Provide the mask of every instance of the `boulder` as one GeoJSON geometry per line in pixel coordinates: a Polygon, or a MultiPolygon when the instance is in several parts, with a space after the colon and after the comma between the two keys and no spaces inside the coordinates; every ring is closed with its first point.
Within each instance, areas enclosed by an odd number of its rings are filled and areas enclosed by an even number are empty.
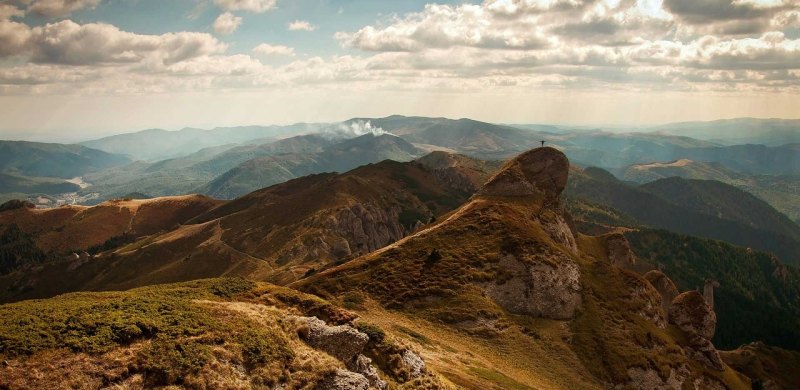
{"type": "Polygon", "coordinates": [[[363,375],[346,370],[338,369],[333,374],[328,375],[320,382],[315,387],[316,390],[368,390],[370,386],[368,379],[363,375]]]}
{"type": "Polygon", "coordinates": [[[369,339],[368,335],[360,332],[354,328],[348,325],[330,326],[323,321],[315,317],[300,317],[299,319],[307,327],[301,332],[301,336],[310,346],[321,350],[346,363],[352,362],[363,350],[369,339]]]}
{"type": "Polygon", "coordinates": [[[628,241],[625,236],[619,233],[613,233],[605,237],[605,241],[606,243],[607,255],[612,264],[618,267],[629,269],[636,264],[636,257],[631,249],[628,241]]]}
{"type": "Polygon", "coordinates": [[[644,279],[648,281],[656,290],[661,295],[661,306],[665,316],[669,321],[669,313],[673,299],[680,293],[673,281],[662,272],[657,270],[652,270],[644,274],[644,279]]]}
{"type": "Polygon", "coordinates": [[[700,293],[696,291],[689,291],[681,294],[674,298],[669,313],[669,321],[677,326],[686,333],[692,335],[696,335],[709,340],[714,337],[716,322],[716,315],[700,293]]]}
{"type": "Polygon", "coordinates": [[[411,378],[417,378],[421,376],[425,373],[425,363],[423,359],[416,353],[408,349],[401,354],[401,361],[410,374],[411,378]]]}
{"type": "Polygon", "coordinates": [[[380,378],[376,369],[372,364],[372,360],[364,355],[359,354],[352,364],[349,367],[352,371],[362,375],[368,380],[371,387],[380,390],[387,390],[388,384],[380,378]]]}

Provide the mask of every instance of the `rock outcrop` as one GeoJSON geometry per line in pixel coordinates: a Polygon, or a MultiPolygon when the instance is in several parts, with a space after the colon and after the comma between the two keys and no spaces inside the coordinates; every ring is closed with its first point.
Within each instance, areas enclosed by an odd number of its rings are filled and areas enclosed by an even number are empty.
{"type": "Polygon", "coordinates": [[[672,302],[679,293],[678,289],[671,279],[662,272],[657,270],[651,270],[644,275],[644,279],[648,281],[656,290],[661,295],[661,305],[665,318],[669,321],[669,314],[672,302]]]}
{"type": "Polygon", "coordinates": [[[299,320],[303,322],[306,327],[302,333],[302,338],[311,346],[321,350],[346,363],[352,362],[363,350],[369,340],[368,335],[360,332],[354,328],[348,325],[330,326],[323,321],[315,317],[301,317],[299,320]]]}
{"type": "Polygon", "coordinates": [[[339,369],[327,376],[319,383],[315,386],[315,390],[368,390],[370,386],[368,379],[364,376],[360,374],[346,370],[339,369]]]}
{"type": "Polygon", "coordinates": [[[695,359],[704,363],[710,367],[719,370],[723,370],[724,366],[718,351],[714,347],[710,340],[714,336],[716,323],[716,315],[700,293],[696,291],[688,291],[677,296],[672,302],[669,317],[670,323],[676,325],[686,334],[688,343],[685,347],[689,355],[695,359]]]}
{"type": "Polygon", "coordinates": [[[612,233],[606,237],[606,241],[607,255],[612,264],[618,267],[629,269],[636,264],[636,257],[632,250],[626,237],[619,233],[612,233]]]}
{"type": "Polygon", "coordinates": [[[714,280],[709,279],[705,281],[703,293],[704,298],[706,302],[710,307],[713,312],[714,308],[714,289],[720,287],[720,284],[714,280]]]}
{"type": "Polygon", "coordinates": [[[498,304],[510,312],[518,314],[524,314],[555,319],[571,319],[581,302],[581,294],[580,274],[577,264],[565,255],[553,252],[532,254],[521,260],[510,254],[503,257],[498,265],[508,277],[503,280],[495,281],[486,287],[486,294],[498,304]]]}
{"type": "Polygon", "coordinates": [[[479,193],[480,195],[497,196],[534,196],[541,197],[545,204],[557,202],[560,195],[566,185],[569,171],[569,161],[563,153],[553,148],[545,147],[531,150],[521,154],[509,162],[494,176],[486,183],[479,193]]]}

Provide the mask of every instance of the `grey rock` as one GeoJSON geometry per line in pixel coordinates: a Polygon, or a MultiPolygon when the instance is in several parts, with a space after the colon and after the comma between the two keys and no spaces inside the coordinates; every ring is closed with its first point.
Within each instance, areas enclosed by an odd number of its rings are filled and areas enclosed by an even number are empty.
{"type": "Polygon", "coordinates": [[[299,320],[305,323],[308,329],[303,338],[310,346],[323,351],[346,363],[353,361],[363,350],[369,339],[368,335],[360,332],[354,328],[348,325],[330,326],[323,321],[315,317],[300,317],[299,320]]]}
{"type": "Polygon", "coordinates": [[[412,378],[417,378],[421,376],[425,373],[425,362],[419,355],[412,351],[408,349],[402,352],[401,359],[402,363],[409,372],[412,378]]]}
{"type": "Polygon", "coordinates": [[[331,375],[326,376],[323,380],[316,385],[314,389],[321,390],[365,390],[369,389],[370,384],[367,378],[360,374],[349,371],[347,370],[339,369],[331,375]]]}
{"type": "Polygon", "coordinates": [[[384,390],[388,388],[388,384],[380,378],[376,369],[372,364],[372,360],[364,355],[358,355],[354,362],[353,362],[349,368],[353,371],[362,375],[367,378],[371,387],[380,390],[384,390]]]}

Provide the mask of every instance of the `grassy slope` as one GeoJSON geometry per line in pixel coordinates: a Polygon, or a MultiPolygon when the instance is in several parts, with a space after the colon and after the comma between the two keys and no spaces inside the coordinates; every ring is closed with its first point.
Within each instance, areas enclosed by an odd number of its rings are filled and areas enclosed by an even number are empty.
{"type": "Polygon", "coordinates": [[[0,172],[8,172],[26,176],[45,177],[72,178],[103,169],[121,165],[130,162],[127,158],[120,155],[111,154],[82,146],[74,145],[53,144],[17,141],[0,141],[0,172]]]}
{"type": "MultiPolygon", "coordinates": [[[[309,347],[299,339],[299,328],[290,318],[294,315],[315,316],[335,324],[348,322],[355,318],[351,314],[314,297],[266,284],[258,284],[240,279],[208,279],[179,284],[155,286],[122,292],[70,294],[42,301],[29,301],[0,306],[0,356],[8,362],[0,368],[0,382],[13,388],[33,389],[59,382],[67,387],[92,388],[119,385],[127,387],[178,385],[193,388],[214,388],[271,387],[281,383],[296,389],[311,389],[328,374],[339,368],[344,368],[342,363],[322,352],[309,347]]],[[[401,384],[389,369],[381,376],[397,389],[422,388],[424,382],[431,389],[447,389],[449,385],[432,373],[420,379],[401,384]]],[[[395,330],[376,330],[386,335],[380,345],[383,350],[397,349],[395,330]]]]}

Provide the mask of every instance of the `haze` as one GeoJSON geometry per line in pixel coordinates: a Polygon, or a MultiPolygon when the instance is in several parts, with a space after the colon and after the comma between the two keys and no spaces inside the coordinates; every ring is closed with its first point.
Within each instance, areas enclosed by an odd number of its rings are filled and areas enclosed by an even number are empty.
{"type": "Polygon", "coordinates": [[[166,129],[303,122],[331,122],[359,116],[411,115],[461,117],[504,123],[547,123],[581,125],[645,125],[678,121],[746,117],[797,118],[800,57],[800,3],[795,0],[606,0],[491,0],[481,1],[245,0],[117,1],[87,0],[4,0],[0,10],[0,138],[71,141],[153,127],[166,129]]]}

